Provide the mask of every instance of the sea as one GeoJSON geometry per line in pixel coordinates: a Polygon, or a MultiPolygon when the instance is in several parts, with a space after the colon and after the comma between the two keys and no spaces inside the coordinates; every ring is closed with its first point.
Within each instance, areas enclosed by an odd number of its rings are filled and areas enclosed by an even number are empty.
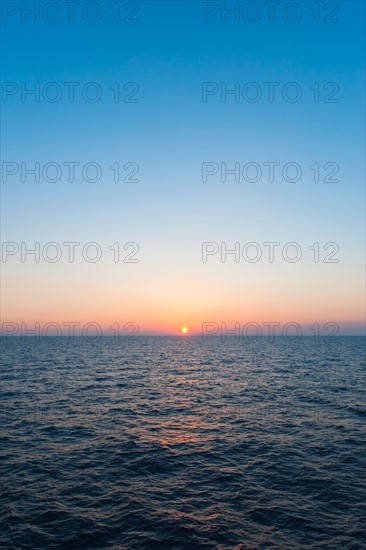
{"type": "Polygon", "coordinates": [[[10,337],[2,339],[1,394],[2,501],[0,547],[8,549],[174,549],[365,549],[366,474],[365,429],[365,338],[347,336],[258,339],[248,337],[244,339],[191,336],[136,336],[118,340],[107,337],[91,340],[79,337],[54,340],[10,337]]]}

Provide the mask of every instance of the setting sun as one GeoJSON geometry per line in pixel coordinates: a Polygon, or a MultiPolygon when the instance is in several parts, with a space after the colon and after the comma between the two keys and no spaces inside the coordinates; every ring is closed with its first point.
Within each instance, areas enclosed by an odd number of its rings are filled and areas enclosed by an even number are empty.
{"type": "Polygon", "coordinates": [[[185,326],[183,327],[182,327],[181,331],[183,334],[187,334],[188,330],[189,329],[185,326]]]}

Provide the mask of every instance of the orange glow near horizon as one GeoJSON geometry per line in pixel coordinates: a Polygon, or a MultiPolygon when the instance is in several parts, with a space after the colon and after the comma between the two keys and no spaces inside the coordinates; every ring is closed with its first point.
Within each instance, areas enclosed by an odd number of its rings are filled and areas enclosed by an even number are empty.
{"type": "MultiPolygon", "coordinates": [[[[217,334],[221,334],[221,325],[225,324],[227,330],[235,330],[236,323],[240,323],[240,332],[247,323],[258,323],[264,332],[268,330],[264,323],[279,323],[278,332],[288,323],[299,323],[304,328],[317,322],[323,325],[331,321],[362,333],[363,329],[364,303],[360,298],[364,291],[360,281],[348,284],[348,271],[341,272],[337,281],[329,279],[329,273],[320,275],[292,264],[273,273],[270,280],[256,263],[246,275],[230,271],[226,277],[226,264],[218,265],[219,277],[213,272],[210,278],[201,271],[208,267],[204,263],[195,270],[186,272],[184,266],[167,265],[163,275],[157,272],[151,275],[143,263],[134,265],[126,274],[121,285],[120,271],[110,269],[101,262],[90,273],[83,264],[76,273],[72,264],[65,266],[53,280],[47,278],[53,274],[52,265],[30,264],[26,283],[10,262],[2,265],[2,285],[7,287],[7,293],[2,296],[2,322],[16,324],[13,330],[20,334],[22,322],[30,330],[39,322],[42,330],[48,323],[58,324],[63,335],[69,335],[69,325],[76,322],[75,333],[80,333],[87,324],[98,324],[105,335],[113,335],[119,326],[121,336],[132,334],[134,327],[138,327],[135,334],[159,334],[189,336],[202,334],[202,324],[212,323],[217,334]],[[337,285],[346,290],[339,293],[337,285]],[[291,266],[291,278],[286,271],[291,266]]],[[[92,327],[88,330],[92,334],[96,331],[92,327]]]]}

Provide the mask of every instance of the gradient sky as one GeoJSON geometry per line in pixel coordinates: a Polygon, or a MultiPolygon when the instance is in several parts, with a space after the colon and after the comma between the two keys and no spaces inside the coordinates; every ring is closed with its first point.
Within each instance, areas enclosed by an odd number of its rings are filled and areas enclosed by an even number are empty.
{"type": "Polygon", "coordinates": [[[17,14],[3,24],[2,81],[22,83],[98,82],[104,93],[99,103],[86,103],[77,92],[73,105],[64,99],[56,103],[21,101],[18,94],[2,104],[2,162],[30,163],[98,162],[103,168],[103,178],[94,184],[82,180],[80,174],[72,184],[64,178],[57,183],[21,181],[19,175],[2,182],[2,240],[27,244],[70,241],[99,243],[103,250],[102,261],[89,265],[79,255],[72,265],[64,255],[59,263],[20,261],[20,254],[2,264],[2,321],[25,322],[97,322],[103,326],[134,320],[142,331],[177,332],[183,324],[198,332],[203,321],[235,323],[275,321],[305,323],[333,321],[340,324],[344,333],[360,333],[364,316],[364,42],[364,2],[339,2],[338,24],[314,23],[309,1],[298,2],[304,13],[299,23],[289,23],[279,16],[270,24],[266,15],[257,23],[227,21],[222,23],[218,14],[201,23],[201,2],[139,2],[138,24],[114,23],[106,0],[101,21],[93,24],[81,20],[78,10],[74,22],[22,22],[17,14]],[[303,178],[296,183],[263,179],[256,183],[210,180],[201,182],[201,165],[204,161],[235,163],[296,162],[303,167],[303,178]],[[271,264],[264,259],[255,264],[229,260],[222,264],[218,254],[203,264],[200,251],[203,241],[232,244],[296,241],[303,249],[303,258],[297,264],[285,263],[280,256],[271,264]],[[298,103],[285,102],[280,97],[273,102],[221,102],[218,95],[202,103],[201,88],[204,81],[228,84],[275,81],[280,83],[297,82],[304,92],[298,103]],[[138,264],[115,264],[107,247],[118,241],[123,244],[134,240],[140,247],[138,264]],[[139,183],[114,183],[108,167],[114,163],[136,162],[140,165],[139,183]],[[108,87],[118,81],[139,83],[138,103],[114,103],[108,87]],[[308,167],[314,163],[338,162],[340,183],[314,183],[308,167]],[[338,263],[314,263],[309,247],[314,243],[338,242],[338,263]],[[339,86],[338,103],[314,103],[309,85],[336,82],[339,86]]]}

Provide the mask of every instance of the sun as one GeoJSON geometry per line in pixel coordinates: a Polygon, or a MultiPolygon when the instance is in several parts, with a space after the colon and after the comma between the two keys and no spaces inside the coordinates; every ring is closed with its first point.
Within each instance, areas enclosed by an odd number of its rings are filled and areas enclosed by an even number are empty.
{"type": "Polygon", "coordinates": [[[182,335],[183,334],[187,334],[188,332],[188,327],[184,326],[181,328],[182,335]]]}

